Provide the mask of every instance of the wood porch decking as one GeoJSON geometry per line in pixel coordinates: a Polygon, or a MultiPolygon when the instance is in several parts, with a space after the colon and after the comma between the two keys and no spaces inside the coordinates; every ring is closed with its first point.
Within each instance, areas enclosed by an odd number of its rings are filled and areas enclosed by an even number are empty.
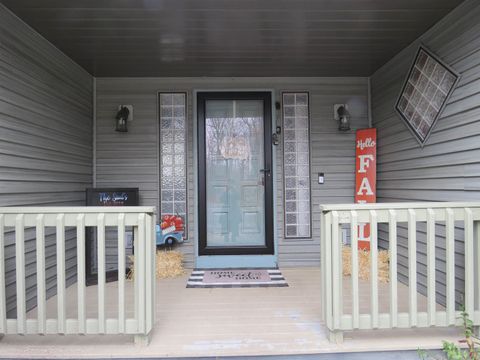
{"type": "MultiPolygon", "coordinates": [[[[286,268],[282,271],[290,286],[286,288],[258,288],[190,289],[185,288],[188,274],[175,279],[157,281],[157,318],[150,346],[134,346],[132,336],[64,336],[50,335],[6,336],[0,343],[0,357],[73,357],[77,358],[96,357],[165,357],[188,356],[265,355],[395,350],[440,348],[442,340],[457,341],[461,336],[460,330],[455,328],[439,329],[418,329],[359,331],[346,333],[344,344],[333,344],[328,341],[328,332],[321,319],[320,288],[320,270],[316,268],[286,268]]],[[[107,318],[117,316],[117,283],[109,283],[106,290],[107,306],[107,318]]],[[[76,286],[71,286],[67,291],[67,318],[76,317],[76,286]]],[[[96,286],[87,287],[88,317],[96,316],[96,286]]],[[[399,311],[408,310],[408,287],[399,283],[398,289],[399,311]]],[[[370,301],[368,297],[369,282],[360,282],[361,312],[367,312],[370,301]]],[[[388,310],[388,284],[379,284],[379,301],[380,311],[388,310]]],[[[56,297],[47,301],[47,317],[56,315],[56,297]]],[[[419,295],[418,310],[426,309],[426,298],[419,295]]],[[[127,299],[127,311],[133,312],[133,298],[127,299]]],[[[344,295],[348,294],[350,281],[344,280],[344,295]]],[[[127,293],[132,295],[132,282],[127,282],[127,293]]],[[[349,312],[350,303],[345,301],[344,311],[349,312]]],[[[35,309],[28,313],[28,318],[35,318],[35,309]]]]}

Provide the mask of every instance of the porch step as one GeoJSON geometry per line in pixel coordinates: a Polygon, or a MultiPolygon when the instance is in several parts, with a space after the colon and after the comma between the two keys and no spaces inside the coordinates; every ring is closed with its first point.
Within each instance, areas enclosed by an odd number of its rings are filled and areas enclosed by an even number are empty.
{"type": "MultiPolygon", "coordinates": [[[[417,351],[390,351],[372,352],[340,353],[327,353],[319,354],[297,355],[280,355],[258,356],[225,356],[203,357],[164,357],[154,358],[150,357],[146,358],[133,358],[136,360],[249,360],[253,359],[266,360],[349,360],[418,360],[419,358],[417,351]]],[[[432,350],[428,353],[433,356],[438,357],[442,354],[441,350],[432,350]]],[[[109,360],[131,360],[132,358],[109,358],[109,360]]],[[[88,358],[88,360],[103,360],[106,358],[88,358]]],[[[63,359],[55,358],[55,360],[71,360],[71,358],[67,358],[63,359]]],[[[38,360],[36,359],[28,359],[22,358],[22,360],[38,360]]]]}

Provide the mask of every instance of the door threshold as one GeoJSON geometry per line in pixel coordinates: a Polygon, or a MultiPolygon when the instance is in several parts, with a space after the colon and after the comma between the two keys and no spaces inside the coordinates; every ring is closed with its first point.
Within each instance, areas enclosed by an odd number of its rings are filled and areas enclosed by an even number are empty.
{"type": "Polygon", "coordinates": [[[208,269],[211,268],[223,268],[221,269],[230,268],[276,268],[278,265],[276,255],[207,255],[205,256],[198,256],[196,259],[196,268],[208,269]]]}

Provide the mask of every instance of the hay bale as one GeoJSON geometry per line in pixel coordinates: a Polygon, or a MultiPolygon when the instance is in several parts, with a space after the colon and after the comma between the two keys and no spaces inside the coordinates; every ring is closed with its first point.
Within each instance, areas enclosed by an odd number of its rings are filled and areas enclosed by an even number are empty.
{"type": "MultiPolygon", "coordinates": [[[[380,282],[385,283],[389,283],[389,255],[387,250],[378,250],[378,278],[380,282]]],[[[366,250],[358,250],[359,274],[359,278],[363,280],[369,280],[370,276],[370,251],[366,250]]],[[[350,276],[351,274],[352,263],[351,254],[351,246],[343,246],[342,252],[343,274],[345,276],[350,276]]]]}
{"type": "Polygon", "coordinates": [[[156,275],[157,279],[170,278],[176,277],[185,274],[185,270],[183,267],[183,263],[184,257],[181,252],[177,251],[158,250],[156,254],[156,275]]]}
{"type": "MultiPolygon", "coordinates": [[[[158,250],[156,253],[156,279],[173,278],[185,274],[185,270],[183,267],[183,262],[184,258],[183,254],[177,251],[169,250],[158,250]]],[[[134,279],[134,268],[135,256],[133,255],[128,257],[131,263],[131,266],[127,275],[127,279],[132,280],[134,279]]]]}

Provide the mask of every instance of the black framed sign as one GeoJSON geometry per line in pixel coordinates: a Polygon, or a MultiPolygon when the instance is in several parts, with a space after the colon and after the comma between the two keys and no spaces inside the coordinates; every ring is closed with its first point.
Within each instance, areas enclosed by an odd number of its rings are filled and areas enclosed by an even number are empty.
{"type": "Polygon", "coordinates": [[[404,121],[419,143],[423,146],[430,135],[448,100],[456,86],[460,76],[450,67],[442,61],[425,47],[421,45],[418,50],[395,106],[396,111],[404,121]]]}
{"type": "MultiPolygon", "coordinates": [[[[86,188],[86,206],[100,206],[104,207],[117,206],[139,206],[139,188],[86,188]]],[[[86,282],[87,286],[94,285],[98,283],[98,268],[97,233],[95,227],[86,227],[86,254],[85,258],[86,274],[86,282]]],[[[118,263],[110,256],[106,256],[106,282],[118,281],[118,263]]],[[[134,253],[133,244],[134,240],[133,227],[126,227],[125,232],[125,238],[126,240],[125,249],[127,256],[134,253]]],[[[105,240],[107,248],[113,244],[117,245],[117,228],[105,227],[105,240]]]]}

